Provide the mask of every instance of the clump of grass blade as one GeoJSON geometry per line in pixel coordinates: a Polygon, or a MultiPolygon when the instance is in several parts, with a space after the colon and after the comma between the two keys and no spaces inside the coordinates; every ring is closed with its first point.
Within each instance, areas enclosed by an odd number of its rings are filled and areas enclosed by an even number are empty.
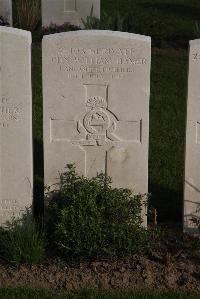
{"type": "Polygon", "coordinates": [[[38,25],[41,19],[41,15],[40,4],[39,0],[15,0],[14,5],[14,9],[16,16],[15,15],[16,19],[15,21],[16,23],[16,27],[20,28],[21,29],[32,31],[34,31],[38,25]]]}
{"type": "Polygon", "coordinates": [[[17,265],[24,264],[31,265],[39,262],[43,258],[44,252],[43,234],[40,230],[37,224],[31,220],[27,220],[23,221],[19,220],[13,220],[5,227],[0,228],[0,257],[10,263],[17,265]]]}

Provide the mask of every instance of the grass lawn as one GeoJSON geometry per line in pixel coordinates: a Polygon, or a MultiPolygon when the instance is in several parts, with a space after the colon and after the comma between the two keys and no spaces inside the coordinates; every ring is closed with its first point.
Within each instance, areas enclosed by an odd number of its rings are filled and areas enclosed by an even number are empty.
{"type": "Polygon", "coordinates": [[[192,39],[196,37],[195,30],[194,31],[196,21],[200,20],[200,5],[199,0],[101,0],[101,7],[102,11],[106,11],[108,15],[111,10],[113,15],[115,10],[121,13],[120,14],[125,16],[127,15],[132,16],[133,22],[133,31],[144,34],[149,35],[153,37],[154,41],[163,40],[183,40],[187,42],[187,40],[192,39]]]}
{"type": "Polygon", "coordinates": [[[151,91],[150,108],[150,149],[149,172],[150,193],[152,194],[151,202],[158,210],[158,215],[162,221],[169,220],[180,220],[182,213],[183,189],[184,159],[185,125],[187,74],[187,51],[181,51],[177,52],[173,51],[158,51],[154,50],[152,58],[151,91]]]}
{"type": "Polygon", "coordinates": [[[131,293],[123,294],[118,293],[114,294],[104,292],[104,293],[97,292],[93,291],[83,291],[79,293],[69,295],[59,294],[55,292],[53,292],[42,290],[36,290],[22,289],[18,288],[20,289],[0,289],[0,299],[30,299],[28,298],[35,299],[197,299],[200,297],[197,295],[191,295],[180,293],[172,293],[152,294],[148,293],[140,294],[131,293]]]}

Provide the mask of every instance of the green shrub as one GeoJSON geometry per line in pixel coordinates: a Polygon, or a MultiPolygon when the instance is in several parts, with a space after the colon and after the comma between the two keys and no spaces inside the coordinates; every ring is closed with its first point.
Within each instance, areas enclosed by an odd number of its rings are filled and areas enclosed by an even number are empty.
{"type": "Polygon", "coordinates": [[[14,220],[8,224],[6,228],[0,228],[0,257],[10,263],[13,263],[17,265],[24,264],[31,265],[38,262],[42,259],[44,252],[43,236],[38,227],[35,223],[30,220],[21,221],[19,220],[14,220]]]}
{"type": "Polygon", "coordinates": [[[197,38],[199,38],[200,34],[200,28],[199,23],[197,20],[194,24],[194,30],[193,28],[194,33],[194,37],[197,38]]]}
{"type": "Polygon", "coordinates": [[[99,28],[100,26],[100,20],[97,18],[93,16],[93,4],[90,12],[90,15],[86,17],[85,21],[83,18],[82,20],[83,26],[84,24],[84,29],[90,30],[93,29],[101,29],[99,28]]]}
{"type": "Polygon", "coordinates": [[[65,22],[64,24],[60,25],[58,25],[51,23],[50,26],[44,27],[42,27],[42,34],[45,35],[57,33],[61,33],[64,32],[80,30],[80,27],[74,25],[69,23],[70,22],[65,22]]]}
{"type": "Polygon", "coordinates": [[[73,165],[67,165],[66,172],[60,175],[60,182],[57,189],[53,191],[48,190],[46,197],[48,204],[47,210],[48,212],[48,220],[46,225],[49,242],[61,257],[68,259],[75,258],[81,259],[94,258],[103,258],[108,257],[121,256],[141,251],[147,239],[147,234],[146,229],[142,227],[141,211],[142,205],[145,200],[143,195],[133,195],[131,191],[127,189],[119,189],[111,187],[111,179],[101,174],[94,178],[86,178],[77,174],[73,165]]]}
{"type": "Polygon", "coordinates": [[[57,25],[53,23],[49,24],[51,25],[49,26],[38,27],[32,34],[33,40],[33,42],[41,42],[44,35],[46,35],[65,32],[71,31],[75,31],[80,30],[80,27],[74,25],[69,23],[70,22],[65,22],[65,23],[61,25],[57,25]]]}

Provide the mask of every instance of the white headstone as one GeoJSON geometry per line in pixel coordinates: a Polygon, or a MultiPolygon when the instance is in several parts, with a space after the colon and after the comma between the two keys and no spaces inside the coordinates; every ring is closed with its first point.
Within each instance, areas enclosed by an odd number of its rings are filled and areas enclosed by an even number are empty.
{"type": "Polygon", "coordinates": [[[45,27],[50,26],[51,23],[57,25],[61,25],[67,22],[80,27],[83,28],[82,18],[83,19],[90,15],[91,9],[93,5],[93,16],[99,18],[100,18],[100,0],[42,0],[42,25],[45,27]]]}
{"type": "Polygon", "coordinates": [[[148,154],[149,120],[150,71],[151,47],[151,42],[149,37],[126,33],[106,31],[77,31],[67,33],[45,36],[43,42],[43,85],[44,107],[44,149],[45,171],[45,183],[49,186],[54,183],[59,171],[62,172],[67,163],[75,163],[78,171],[85,176],[92,177],[98,173],[103,172],[112,177],[114,186],[130,188],[137,193],[148,193],[148,154]]]}
{"type": "Polygon", "coordinates": [[[198,232],[197,226],[191,219],[194,217],[198,217],[195,219],[200,219],[200,39],[191,41],[190,42],[189,72],[188,85],[187,117],[186,140],[186,147],[185,170],[185,187],[184,210],[184,227],[185,231],[193,233],[198,232]]]}
{"type": "Polygon", "coordinates": [[[0,225],[4,224],[6,220],[10,220],[13,216],[18,217],[25,213],[32,205],[33,172],[32,151],[32,106],[31,83],[31,33],[26,31],[1,26],[0,29],[0,115],[0,225]]]}
{"type": "Polygon", "coordinates": [[[3,16],[5,20],[7,20],[10,25],[12,26],[12,0],[0,0],[0,16],[3,16]]]}

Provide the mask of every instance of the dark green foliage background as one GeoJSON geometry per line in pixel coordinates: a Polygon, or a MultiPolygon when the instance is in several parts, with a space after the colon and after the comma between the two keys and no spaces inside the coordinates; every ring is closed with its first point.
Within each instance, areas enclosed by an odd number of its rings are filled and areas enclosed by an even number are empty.
{"type": "Polygon", "coordinates": [[[187,45],[187,41],[196,37],[194,27],[195,21],[200,21],[200,5],[199,0],[101,0],[101,9],[106,11],[107,13],[112,12],[112,16],[119,12],[123,16],[127,16],[133,19],[131,32],[137,32],[142,34],[149,35],[154,39],[152,40],[158,44],[165,40],[184,43],[182,44],[187,45]]]}

